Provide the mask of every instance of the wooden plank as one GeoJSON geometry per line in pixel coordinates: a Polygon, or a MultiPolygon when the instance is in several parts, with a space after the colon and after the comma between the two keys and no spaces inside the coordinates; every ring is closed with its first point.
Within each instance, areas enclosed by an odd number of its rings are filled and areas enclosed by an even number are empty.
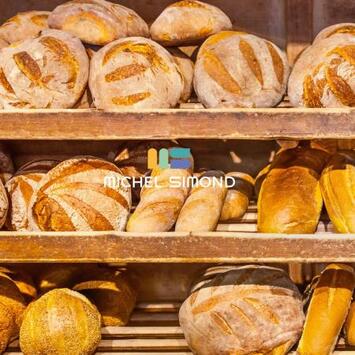
{"type": "Polygon", "coordinates": [[[255,262],[355,262],[355,234],[346,235],[327,233],[321,233],[313,235],[290,235],[249,233],[217,232],[189,234],[175,233],[158,233],[138,234],[122,232],[64,233],[28,233],[0,232],[0,262],[109,262],[132,263],[147,262],[170,263],[195,263],[234,262],[238,263],[255,262]]]}
{"type": "Polygon", "coordinates": [[[102,328],[102,335],[105,337],[109,336],[110,337],[126,337],[124,338],[131,337],[146,337],[146,336],[159,338],[160,337],[168,337],[172,338],[179,337],[183,336],[183,333],[180,327],[176,326],[177,327],[167,326],[138,326],[134,327],[130,326],[123,327],[108,327],[102,328]]]}
{"type": "Polygon", "coordinates": [[[106,140],[149,139],[176,139],[180,138],[193,139],[288,139],[335,138],[355,139],[355,109],[313,109],[291,108],[274,108],[269,109],[238,109],[218,110],[214,109],[196,110],[180,110],[174,109],[166,110],[116,111],[107,112],[96,110],[42,110],[0,111],[0,119],[2,123],[0,133],[0,140],[106,140]]]}

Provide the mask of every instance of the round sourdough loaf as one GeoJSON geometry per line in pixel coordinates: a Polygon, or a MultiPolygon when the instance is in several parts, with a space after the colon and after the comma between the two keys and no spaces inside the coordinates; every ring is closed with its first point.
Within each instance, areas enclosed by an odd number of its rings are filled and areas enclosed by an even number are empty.
{"type": "Polygon", "coordinates": [[[64,161],[48,172],[40,182],[38,187],[31,199],[28,212],[30,230],[55,231],[107,231],[114,230],[121,231],[125,229],[126,224],[131,205],[131,189],[128,182],[124,178],[119,169],[112,163],[93,157],[79,157],[64,161]]]}
{"type": "Polygon", "coordinates": [[[145,22],[135,11],[118,4],[103,0],[73,0],[58,6],[49,16],[48,23],[51,28],[63,30],[71,33],[79,38],[86,43],[96,45],[105,45],[117,39],[132,36],[136,36],[149,37],[149,30],[148,26],[145,22]]]}
{"type": "Polygon", "coordinates": [[[173,46],[195,44],[205,39],[209,36],[218,32],[231,29],[232,25],[231,21],[225,13],[215,6],[200,1],[184,0],[169,5],[160,15],[152,25],[150,30],[152,39],[166,46],[173,46]]]}
{"type": "Polygon", "coordinates": [[[89,69],[89,60],[84,47],[80,40],[65,32],[54,30],[45,30],[38,38],[26,40],[10,47],[3,48],[0,53],[0,103],[5,109],[22,108],[72,108],[81,97],[87,84],[89,69]]]}
{"type": "Polygon", "coordinates": [[[47,20],[50,12],[44,11],[29,11],[25,12],[21,12],[16,15],[8,20],[0,26],[0,37],[8,43],[10,44],[27,39],[34,38],[38,36],[42,30],[48,28],[47,20]]]}
{"type": "Polygon", "coordinates": [[[212,36],[206,40],[199,50],[197,61],[195,66],[194,83],[195,92],[203,105],[209,108],[234,107],[271,107],[277,105],[282,99],[285,93],[289,70],[286,56],[280,49],[271,42],[250,34],[230,31],[225,31],[212,36]]]}
{"type": "Polygon", "coordinates": [[[226,268],[221,267],[221,271],[215,270],[209,275],[204,275],[201,281],[194,288],[191,295],[184,302],[179,313],[179,320],[187,341],[194,354],[203,355],[228,354],[285,354],[298,339],[302,331],[304,319],[301,296],[297,288],[282,269],[251,265],[242,267],[237,266],[226,268]]]}
{"type": "Polygon", "coordinates": [[[317,42],[303,52],[295,64],[289,79],[288,90],[289,97],[293,106],[310,107],[355,107],[355,36],[350,34],[339,34],[317,42]]]}
{"type": "Polygon", "coordinates": [[[39,355],[44,354],[69,355],[89,355],[94,353],[101,339],[101,330],[100,315],[95,306],[91,304],[89,300],[79,293],[66,289],[57,289],[48,293],[29,305],[26,311],[20,333],[20,347],[24,355],[39,355]]]}
{"type": "Polygon", "coordinates": [[[32,161],[22,166],[16,174],[7,182],[5,186],[9,196],[11,205],[10,213],[8,215],[6,226],[11,230],[22,231],[28,230],[28,207],[33,193],[37,188],[41,179],[42,179],[49,170],[59,163],[59,161],[49,160],[39,160],[35,161],[32,161]]]}
{"type": "Polygon", "coordinates": [[[102,109],[131,108],[167,108],[176,106],[182,95],[184,88],[184,83],[183,78],[174,59],[169,52],[158,44],[148,39],[139,37],[133,37],[114,41],[100,50],[92,57],[89,83],[95,107],[102,109]]]}
{"type": "Polygon", "coordinates": [[[348,34],[355,35],[355,23],[340,23],[325,28],[320,32],[318,34],[315,38],[313,43],[317,43],[321,40],[331,37],[338,34],[348,34]]]}

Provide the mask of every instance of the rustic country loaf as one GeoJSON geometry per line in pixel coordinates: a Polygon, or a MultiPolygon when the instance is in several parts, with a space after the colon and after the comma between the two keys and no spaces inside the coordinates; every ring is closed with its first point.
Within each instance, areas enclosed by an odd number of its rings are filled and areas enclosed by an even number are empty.
{"type": "Polygon", "coordinates": [[[22,108],[72,108],[83,94],[88,80],[89,62],[85,49],[80,40],[65,32],[54,30],[44,30],[40,37],[23,41],[13,46],[2,49],[0,53],[0,103],[5,109],[22,108]]]}
{"type": "Polygon", "coordinates": [[[349,309],[354,288],[354,271],[352,267],[340,264],[331,264],[323,271],[315,287],[307,313],[304,329],[297,350],[297,354],[302,355],[325,355],[332,354],[349,309]]]}
{"type": "Polygon", "coordinates": [[[59,163],[59,161],[49,160],[39,160],[35,161],[32,161],[22,166],[16,174],[5,185],[7,191],[10,199],[11,207],[7,220],[7,226],[10,230],[23,231],[28,230],[28,209],[30,201],[34,191],[38,186],[40,181],[50,169],[59,163]]]}
{"type": "Polygon", "coordinates": [[[105,45],[120,38],[135,36],[149,37],[149,30],[148,26],[142,18],[134,11],[128,8],[118,4],[103,0],[73,0],[60,5],[50,14],[48,21],[50,27],[68,32],[79,38],[86,43],[96,45],[105,45]]]}
{"type": "Polygon", "coordinates": [[[101,339],[101,328],[100,315],[95,306],[91,304],[89,300],[79,293],[66,289],[57,289],[51,291],[36,301],[30,304],[25,313],[23,322],[20,333],[20,348],[24,355],[40,355],[45,354],[68,355],[89,355],[94,353],[101,339]]]}
{"type": "Polygon", "coordinates": [[[190,296],[183,304],[179,313],[179,320],[187,341],[193,352],[200,355],[233,354],[266,354],[281,355],[286,354],[297,340],[301,333],[304,320],[301,296],[297,288],[282,269],[252,265],[251,266],[222,268],[220,272],[216,271],[195,286],[190,296]]]}
{"type": "Polygon", "coordinates": [[[314,233],[317,227],[323,203],[320,189],[319,180],[321,172],[328,156],[326,152],[320,150],[297,147],[296,148],[283,151],[277,155],[266,173],[259,192],[258,201],[258,231],[265,233],[314,233]]]}
{"type": "Polygon", "coordinates": [[[321,191],[328,214],[337,231],[341,233],[355,233],[355,150],[350,150],[348,151],[341,151],[334,155],[324,170],[321,177],[320,182],[321,191]]]}
{"type": "Polygon", "coordinates": [[[34,38],[38,36],[42,30],[48,28],[47,20],[50,12],[44,11],[29,11],[25,12],[21,12],[9,19],[4,23],[0,27],[0,36],[6,43],[11,44],[24,40],[34,38]]]}
{"type": "Polygon", "coordinates": [[[303,52],[295,64],[289,79],[288,90],[289,97],[293,106],[310,107],[353,107],[355,104],[355,72],[354,68],[355,58],[355,36],[350,34],[340,34],[317,42],[303,52]]]}
{"type": "Polygon", "coordinates": [[[79,157],[64,161],[51,170],[41,180],[37,189],[31,199],[28,212],[29,229],[39,231],[95,231],[124,230],[131,206],[131,189],[128,182],[124,178],[119,169],[113,164],[95,157],[79,157]]]}
{"type": "Polygon", "coordinates": [[[325,28],[320,32],[318,34],[315,38],[313,43],[316,43],[324,39],[331,37],[335,35],[348,34],[355,35],[355,23],[339,23],[325,28]]]}
{"type": "Polygon", "coordinates": [[[167,108],[176,106],[182,95],[184,88],[184,83],[183,78],[174,59],[167,50],[156,43],[148,39],[139,37],[132,37],[114,41],[100,50],[92,57],[89,83],[94,102],[95,107],[102,109],[131,108],[167,108]]]}
{"type": "Polygon", "coordinates": [[[277,105],[282,99],[286,91],[286,87],[289,71],[286,55],[273,43],[253,35],[241,32],[225,31],[208,38],[200,48],[195,68],[194,79],[194,86],[196,94],[203,105],[208,108],[235,107],[271,107],[277,105]]]}
{"type": "Polygon", "coordinates": [[[200,1],[184,0],[169,5],[160,15],[151,26],[150,30],[152,39],[161,43],[166,46],[173,46],[195,44],[218,32],[231,29],[232,25],[231,21],[227,15],[220,9],[212,5],[200,1]]]}

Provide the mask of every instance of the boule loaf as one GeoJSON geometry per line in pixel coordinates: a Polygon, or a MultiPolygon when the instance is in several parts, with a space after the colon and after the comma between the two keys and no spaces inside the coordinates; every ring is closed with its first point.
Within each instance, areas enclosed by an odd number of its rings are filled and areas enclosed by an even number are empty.
{"type": "Polygon", "coordinates": [[[51,170],[41,180],[37,189],[31,199],[28,210],[29,228],[36,231],[109,231],[113,230],[120,231],[124,230],[131,206],[131,189],[128,182],[114,164],[94,157],[85,156],[66,160],[51,170]]]}
{"type": "Polygon", "coordinates": [[[293,106],[320,108],[323,107],[353,107],[355,104],[355,72],[354,68],[355,58],[355,36],[350,34],[341,34],[318,41],[303,52],[296,62],[289,79],[288,90],[289,97],[293,106]]]}
{"type": "Polygon", "coordinates": [[[89,71],[89,61],[85,49],[80,40],[67,33],[56,30],[44,30],[39,37],[20,42],[10,47],[3,48],[0,53],[0,103],[5,109],[24,108],[72,108],[81,97],[87,84],[89,71]]]}
{"type": "Polygon", "coordinates": [[[48,23],[50,27],[68,32],[81,39],[83,42],[94,45],[105,45],[120,38],[135,36],[149,37],[149,30],[148,26],[142,18],[133,10],[115,3],[103,0],[73,0],[60,5],[53,10],[48,19],[48,23]]]}
{"type": "Polygon", "coordinates": [[[225,31],[209,37],[200,48],[195,66],[194,81],[195,91],[201,103],[208,108],[237,107],[273,107],[281,101],[286,91],[286,87],[289,74],[289,67],[286,56],[277,46],[270,42],[254,35],[240,32],[225,31]]]}
{"type": "Polygon", "coordinates": [[[154,22],[150,29],[152,39],[166,46],[188,45],[198,43],[210,36],[218,32],[231,29],[232,25],[231,21],[227,15],[221,10],[215,6],[200,1],[190,0],[183,0],[169,5],[159,16],[154,22]]]}
{"type": "Polygon", "coordinates": [[[325,205],[330,219],[338,232],[343,233],[355,233],[355,150],[344,151],[339,151],[339,152],[333,156],[323,171],[320,181],[321,190],[325,205]]]}
{"type": "Polygon", "coordinates": [[[168,108],[176,106],[182,95],[184,88],[184,83],[182,75],[174,59],[169,52],[158,44],[149,39],[138,37],[129,37],[131,38],[122,39],[115,41],[107,45],[94,54],[91,64],[89,84],[95,107],[102,109],[135,108],[168,108]]]}
{"type": "Polygon", "coordinates": [[[84,296],[77,292],[67,289],[57,289],[49,292],[29,305],[26,311],[20,333],[20,348],[24,355],[34,355],[49,354],[64,355],[68,354],[75,355],[90,355],[94,353],[101,339],[101,324],[100,315],[95,306],[84,296]]]}
{"type": "Polygon", "coordinates": [[[28,11],[24,12],[21,12],[12,17],[0,26],[0,36],[3,40],[9,44],[11,44],[27,39],[34,38],[38,36],[42,30],[48,28],[47,20],[50,12],[44,11],[28,11]]]}
{"type": "Polygon", "coordinates": [[[317,43],[321,40],[331,37],[335,35],[344,34],[348,34],[355,35],[355,23],[337,23],[339,24],[332,25],[325,28],[321,31],[318,34],[315,38],[313,43],[317,43]]]}
{"type": "Polygon", "coordinates": [[[245,267],[232,266],[227,269],[221,268],[221,272],[216,271],[193,288],[192,293],[184,302],[179,313],[179,320],[187,341],[194,354],[203,355],[228,354],[286,354],[301,334],[304,320],[301,296],[297,288],[283,270],[264,266],[256,266],[250,265],[245,267]]]}

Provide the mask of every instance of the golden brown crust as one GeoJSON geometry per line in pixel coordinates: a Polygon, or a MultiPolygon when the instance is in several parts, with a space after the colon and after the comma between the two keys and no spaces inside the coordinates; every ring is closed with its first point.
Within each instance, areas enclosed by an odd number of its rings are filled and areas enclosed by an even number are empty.
{"type": "Polygon", "coordinates": [[[352,346],[355,346],[355,302],[352,302],[347,317],[344,328],[345,332],[346,338],[347,343],[352,346]]]}
{"type": "Polygon", "coordinates": [[[355,35],[355,23],[340,23],[324,28],[316,37],[313,43],[316,43],[324,39],[329,38],[335,35],[348,34],[355,35]]]}

